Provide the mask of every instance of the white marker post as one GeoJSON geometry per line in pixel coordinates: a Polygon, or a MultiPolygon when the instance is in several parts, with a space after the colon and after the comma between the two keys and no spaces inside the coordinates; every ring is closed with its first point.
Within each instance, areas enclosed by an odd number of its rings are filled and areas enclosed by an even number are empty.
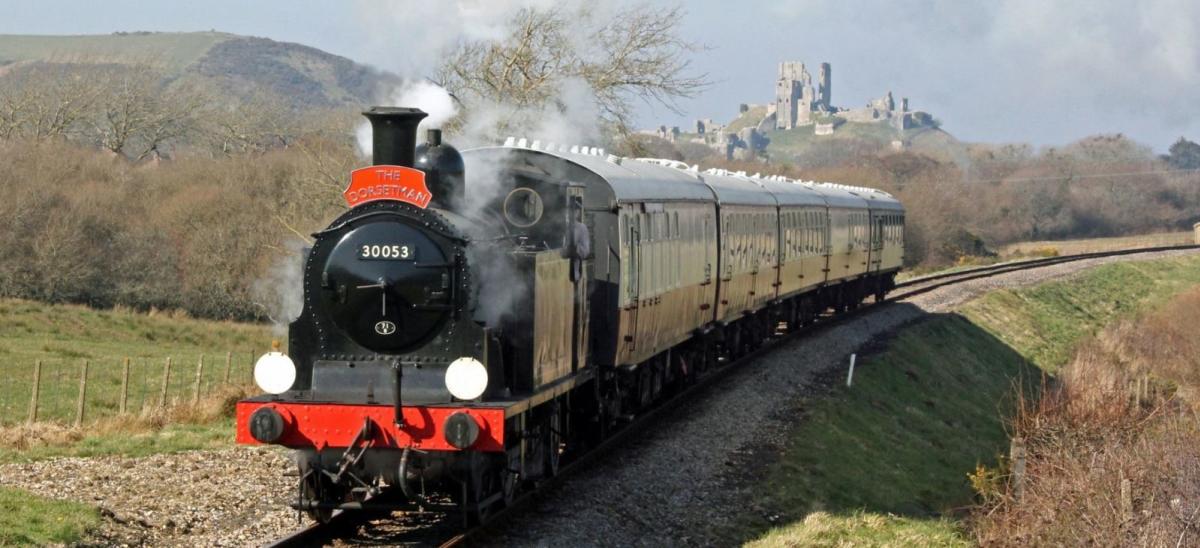
{"type": "Polygon", "coordinates": [[[855,363],[856,359],[856,354],[852,353],[850,357],[850,362],[847,380],[846,385],[848,388],[852,386],[852,381],[854,370],[855,363]]]}

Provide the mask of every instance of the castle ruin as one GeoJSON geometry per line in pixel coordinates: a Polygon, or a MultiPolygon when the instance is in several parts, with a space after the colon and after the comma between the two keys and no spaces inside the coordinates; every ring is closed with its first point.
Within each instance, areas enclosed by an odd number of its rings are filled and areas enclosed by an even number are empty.
{"type": "Polygon", "coordinates": [[[776,83],[773,107],[775,115],[775,129],[786,130],[813,124],[813,113],[829,113],[834,111],[831,101],[831,64],[821,62],[817,85],[813,85],[812,79],[803,62],[784,62],[779,64],[779,75],[776,83]]]}
{"type": "Polygon", "coordinates": [[[899,131],[923,127],[933,127],[936,123],[928,113],[919,111],[910,111],[908,98],[901,98],[898,105],[891,92],[858,108],[842,108],[833,105],[831,91],[831,67],[829,63],[821,63],[816,86],[803,63],[794,61],[779,63],[779,74],[775,87],[775,101],[769,104],[764,118],[758,126],[761,132],[769,129],[782,130],[791,130],[802,127],[813,126],[815,135],[832,135],[840,125],[846,122],[867,123],[887,123],[899,131]]]}
{"type": "MultiPolygon", "coordinates": [[[[707,145],[725,154],[727,158],[752,158],[765,151],[770,142],[770,131],[789,131],[806,128],[817,136],[832,136],[847,123],[866,123],[887,124],[898,131],[937,126],[937,121],[927,112],[910,110],[908,97],[901,97],[897,102],[891,91],[861,107],[845,108],[834,106],[832,99],[832,77],[831,64],[825,61],[819,65],[815,81],[803,62],[787,61],[779,64],[773,101],[764,105],[744,103],[738,105],[738,118],[728,126],[708,118],[696,120],[687,137],[687,141],[707,145]]],[[[675,143],[683,134],[676,128],[661,127],[649,133],[675,143]]],[[[894,148],[907,148],[907,141],[901,139],[891,143],[894,148]]]]}

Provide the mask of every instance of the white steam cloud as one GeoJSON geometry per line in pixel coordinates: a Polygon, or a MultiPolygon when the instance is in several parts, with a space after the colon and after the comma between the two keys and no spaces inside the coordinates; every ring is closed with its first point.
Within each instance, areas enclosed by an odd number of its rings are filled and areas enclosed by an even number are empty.
{"type": "MultiPolygon", "coordinates": [[[[428,128],[438,128],[458,114],[458,108],[454,99],[445,89],[431,82],[420,80],[404,84],[391,92],[384,104],[396,106],[419,108],[428,114],[418,128],[418,137],[422,130],[428,128]]],[[[364,121],[356,128],[356,138],[360,153],[364,156],[370,156],[372,152],[371,126],[369,122],[364,121]]]]}
{"type": "Polygon", "coordinates": [[[544,8],[563,3],[555,0],[446,0],[442,1],[394,0],[355,0],[351,6],[359,25],[364,29],[363,38],[372,53],[363,57],[367,62],[406,77],[419,78],[428,76],[438,67],[444,51],[463,40],[492,40],[501,38],[507,30],[507,22],[514,13],[523,8],[544,8]]]}
{"type": "Polygon", "coordinates": [[[298,318],[303,311],[303,267],[305,242],[295,239],[285,241],[286,253],[272,264],[265,276],[255,281],[251,287],[251,293],[256,304],[263,308],[268,319],[272,322],[274,336],[281,337],[287,334],[287,324],[298,318]]]}

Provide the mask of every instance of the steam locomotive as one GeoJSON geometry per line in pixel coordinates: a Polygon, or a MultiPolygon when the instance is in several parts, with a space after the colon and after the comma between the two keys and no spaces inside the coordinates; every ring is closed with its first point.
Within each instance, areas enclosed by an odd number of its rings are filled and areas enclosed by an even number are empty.
{"type": "Polygon", "coordinates": [[[533,482],[556,474],[563,459],[603,439],[609,431],[653,405],[664,393],[756,348],[780,329],[803,326],[829,310],[842,311],[890,291],[903,258],[904,209],[891,195],[877,190],[695,168],[674,160],[621,158],[593,148],[512,140],[500,146],[457,152],[434,131],[417,147],[417,126],[425,114],[414,108],[374,107],[364,113],[373,126],[373,165],[354,171],[344,195],[350,208],[318,234],[303,263],[303,313],[290,325],[288,355],[275,351],[261,357],[254,374],[265,394],[237,403],[237,441],[246,444],[276,444],[294,449],[300,482],[294,507],[324,521],[337,509],[366,509],[384,493],[402,494],[396,505],[437,506],[447,499],[472,519],[484,519],[533,482]]]}

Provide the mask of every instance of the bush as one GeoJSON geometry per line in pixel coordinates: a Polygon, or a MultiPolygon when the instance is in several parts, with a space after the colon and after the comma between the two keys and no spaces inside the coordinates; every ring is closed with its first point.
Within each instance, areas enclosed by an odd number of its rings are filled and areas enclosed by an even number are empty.
{"type": "Polygon", "coordinates": [[[1014,421],[1013,433],[1025,440],[1028,454],[1023,496],[1017,501],[1010,491],[986,501],[972,516],[980,544],[1045,545],[1196,545],[1200,536],[1200,428],[1194,415],[1200,405],[1200,342],[1192,328],[1200,319],[1200,290],[1182,295],[1159,312],[1136,320],[1119,322],[1084,344],[1061,374],[1058,384],[1044,391],[1036,404],[1025,405],[1014,421]]]}
{"type": "Polygon", "coordinates": [[[7,167],[0,175],[0,190],[6,198],[0,202],[0,296],[87,304],[100,307],[123,306],[138,309],[182,309],[197,317],[247,319],[264,317],[264,308],[254,303],[253,285],[289,252],[285,242],[296,237],[288,226],[302,233],[314,231],[337,212],[337,206],[304,182],[316,179],[307,157],[298,150],[275,151],[266,154],[211,158],[194,157],[137,166],[121,158],[59,142],[0,142],[0,162],[7,167]]]}

